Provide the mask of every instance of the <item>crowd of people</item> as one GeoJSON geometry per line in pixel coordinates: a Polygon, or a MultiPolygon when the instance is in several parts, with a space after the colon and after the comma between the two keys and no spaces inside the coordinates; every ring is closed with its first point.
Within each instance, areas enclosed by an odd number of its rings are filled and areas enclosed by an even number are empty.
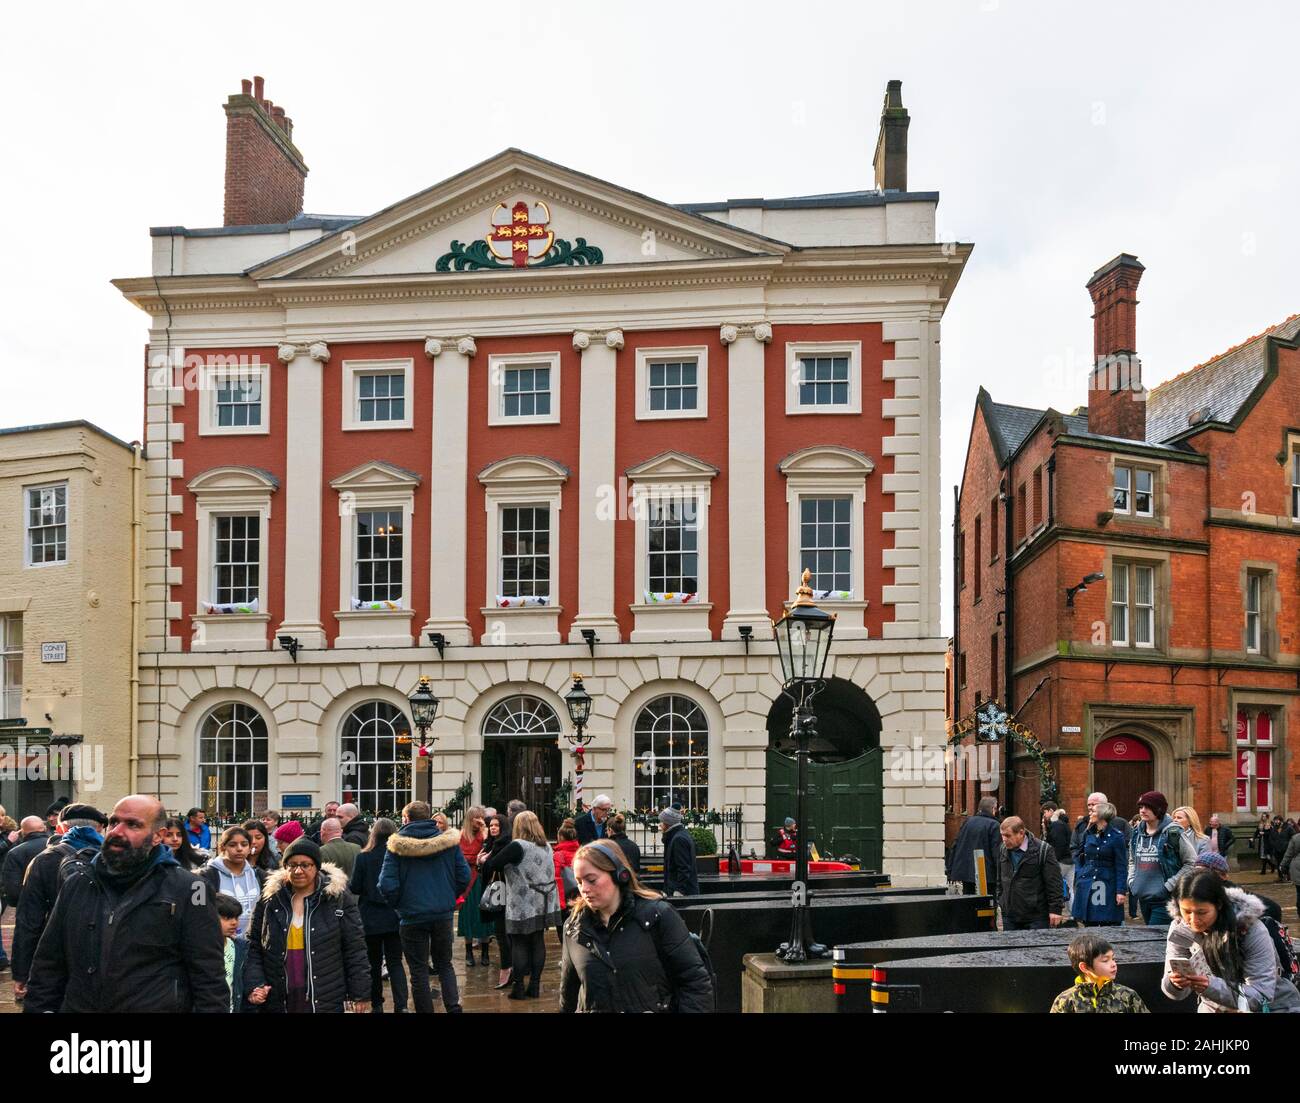
{"type": "MultiPolygon", "coordinates": [[[[1300,970],[1277,903],[1232,884],[1228,859],[1236,839],[1216,814],[1204,826],[1194,807],[1182,806],[1170,811],[1164,794],[1153,790],[1138,797],[1136,816],[1127,821],[1102,792],[1088,795],[1086,812],[1071,828],[1066,811],[1046,803],[1036,836],[1018,815],[999,818],[996,799],[983,797],[976,813],[963,824],[947,858],[947,876],[969,894],[983,889],[998,900],[1003,930],[1047,929],[1070,923],[1085,930],[1070,943],[1069,958],[1077,973],[1074,986],[1055,999],[1052,1012],[1143,1012],[1149,1010],[1135,992],[1115,982],[1118,965],[1101,928],[1123,925],[1126,915],[1140,915],[1142,924],[1167,928],[1163,994],[1171,1000],[1197,998],[1199,1012],[1300,1012],[1300,970]],[[981,871],[976,860],[981,853],[986,860],[981,871]]],[[[1294,882],[1300,908],[1300,836],[1286,820],[1262,817],[1254,841],[1264,874],[1271,863],[1280,879],[1294,882]]]]}
{"type": "Polygon", "coordinates": [[[0,969],[12,968],[16,998],[25,1011],[286,1013],[383,1012],[386,991],[396,1012],[432,1013],[438,1000],[449,1014],[463,1011],[453,957],[457,937],[464,943],[465,968],[489,967],[491,943],[498,944],[499,988],[512,1000],[541,999],[547,933],[555,931],[562,946],[561,991],[550,993],[562,1011],[712,1011],[713,981],[706,954],[664,895],[698,894],[694,845],[675,807],[660,813],[665,869],[663,893],[640,882],[641,853],[607,795],[597,798],[588,812],[562,822],[552,843],[536,814],[515,800],[502,812],[478,805],[467,810],[459,828],[424,801],[403,807],[400,822],[382,816],[369,825],[355,804],[330,802],[310,825],[272,813],[215,830],[199,807],[172,818],[155,798],[136,794],[120,800],[107,815],[89,804],[60,802],[43,817],[28,816],[0,836],[0,895],[16,913],[11,962],[0,953],[0,969]]]}

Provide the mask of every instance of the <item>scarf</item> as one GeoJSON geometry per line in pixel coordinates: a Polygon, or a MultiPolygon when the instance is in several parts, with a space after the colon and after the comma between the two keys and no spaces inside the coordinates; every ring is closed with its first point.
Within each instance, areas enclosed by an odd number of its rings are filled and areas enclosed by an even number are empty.
{"type": "Polygon", "coordinates": [[[124,892],[149,874],[157,865],[179,865],[169,846],[161,843],[154,847],[149,860],[138,869],[122,874],[117,874],[110,872],[104,859],[103,850],[93,858],[92,866],[99,878],[120,892],[124,892]]]}
{"type": "Polygon", "coordinates": [[[103,836],[90,826],[77,826],[66,832],[62,839],[77,850],[81,850],[90,847],[100,848],[103,843],[103,836]]]}

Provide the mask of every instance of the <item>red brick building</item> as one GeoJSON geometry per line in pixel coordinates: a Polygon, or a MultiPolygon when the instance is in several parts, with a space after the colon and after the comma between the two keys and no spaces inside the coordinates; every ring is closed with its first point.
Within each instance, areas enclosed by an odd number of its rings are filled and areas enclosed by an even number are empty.
{"type": "MultiPolygon", "coordinates": [[[[1042,742],[1064,806],[1076,815],[1090,791],[1102,790],[1131,818],[1138,793],[1152,788],[1230,824],[1247,827],[1263,812],[1293,814],[1300,788],[1296,755],[1300,729],[1300,315],[1146,392],[1136,349],[1136,291],[1144,266],[1123,253],[1094,274],[1088,285],[1094,303],[1095,357],[1086,406],[1070,414],[999,404],[981,387],[975,407],[956,513],[954,631],[950,719],[961,720],[987,698],[999,702],[1042,742]]],[[[1037,821],[1041,774],[1034,760],[1014,746],[996,791],[1012,811],[1037,821]]],[[[950,828],[986,785],[949,784],[950,828]]]]}

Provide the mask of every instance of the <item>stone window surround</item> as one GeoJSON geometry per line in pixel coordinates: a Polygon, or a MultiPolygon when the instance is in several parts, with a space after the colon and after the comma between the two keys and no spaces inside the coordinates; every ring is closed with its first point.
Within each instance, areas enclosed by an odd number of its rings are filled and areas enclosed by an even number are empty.
{"type": "Polygon", "coordinates": [[[195,499],[197,562],[196,611],[190,617],[194,634],[191,650],[267,649],[266,626],[269,622],[268,597],[272,496],[278,488],[278,482],[266,473],[250,468],[227,466],[207,470],[190,481],[186,486],[195,499]],[[225,515],[259,516],[259,576],[258,613],[203,614],[201,602],[213,603],[215,590],[216,517],[225,515]]]}
{"type": "Polygon", "coordinates": [[[198,434],[202,436],[253,435],[268,435],[270,431],[270,418],[272,387],[271,363],[262,361],[259,356],[253,363],[215,364],[205,362],[200,370],[198,434]],[[261,420],[258,426],[218,426],[216,416],[217,386],[220,381],[232,377],[249,377],[255,372],[261,375],[261,420]]]}
{"type": "Polygon", "coordinates": [[[413,516],[415,490],[421,481],[418,476],[380,461],[370,461],[329,482],[338,495],[339,531],[339,602],[335,615],[340,625],[334,647],[411,645],[413,516]],[[372,510],[401,510],[403,514],[402,583],[401,610],[353,610],[352,599],[356,594],[356,535],[355,514],[372,510]]]}
{"type": "Polygon", "coordinates": [[[1111,453],[1107,466],[1108,492],[1109,496],[1108,509],[1114,520],[1136,525],[1170,528],[1169,487],[1169,462],[1144,458],[1140,459],[1111,453]],[[1135,478],[1130,481],[1130,508],[1127,512],[1114,509],[1113,498],[1115,471],[1116,466],[1151,471],[1153,475],[1152,498],[1152,513],[1148,515],[1135,513],[1135,478]]]}
{"type": "Polygon", "coordinates": [[[874,462],[862,453],[837,445],[815,445],[798,451],[780,461],[777,468],[786,479],[787,517],[787,562],[790,581],[787,592],[794,593],[801,577],[800,502],[803,497],[851,497],[851,539],[852,543],[851,570],[853,598],[848,600],[818,599],[818,605],[836,614],[836,639],[866,638],[865,611],[871,602],[865,597],[866,555],[865,511],[868,479],[874,471],[874,462]]]}
{"type": "Polygon", "coordinates": [[[845,415],[862,414],[862,342],[858,340],[834,342],[820,342],[802,341],[786,343],[786,415],[845,415]],[[808,355],[827,356],[836,354],[847,354],[849,359],[848,372],[849,400],[847,405],[801,405],[799,401],[800,358],[808,355]]]}
{"type": "Polygon", "coordinates": [[[636,620],[629,642],[705,641],[713,639],[708,619],[713,606],[709,599],[709,512],[711,480],[719,474],[717,469],[683,453],[667,452],[627,470],[631,496],[631,515],[635,524],[635,542],[634,601],[630,607],[636,620]],[[649,603],[644,600],[649,574],[649,510],[646,503],[651,500],[679,499],[692,496],[696,502],[698,565],[696,601],[687,604],[649,603]]]}
{"type": "Polygon", "coordinates": [[[563,487],[569,476],[569,470],[556,461],[536,456],[513,456],[492,463],[478,474],[478,480],[483,485],[486,520],[486,540],[484,605],[480,611],[486,619],[480,645],[503,645],[521,643],[562,643],[558,625],[562,609],[558,602],[561,558],[560,525],[563,487]],[[499,588],[502,507],[544,505],[549,507],[551,603],[543,607],[499,608],[496,602],[499,588]]]}
{"type": "Polygon", "coordinates": [[[1286,440],[1284,450],[1286,461],[1284,465],[1284,475],[1286,490],[1286,511],[1285,516],[1289,516],[1292,524],[1300,525],[1300,518],[1293,510],[1294,489],[1296,485],[1295,479],[1299,477],[1296,473],[1296,465],[1300,456],[1300,431],[1289,429],[1286,433],[1286,440]]]}
{"type": "MultiPolygon", "coordinates": [[[[1227,725],[1229,746],[1235,756],[1237,745],[1235,735],[1236,714],[1240,709],[1249,712],[1269,711],[1272,715],[1271,742],[1264,746],[1275,751],[1272,761],[1272,803],[1275,814],[1289,807],[1288,772],[1285,766],[1289,740],[1287,728],[1287,697],[1262,691],[1233,688],[1229,696],[1227,725]]],[[[1257,820],[1259,813],[1240,813],[1235,811],[1235,796],[1232,816],[1251,815],[1257,820]]]]}
{"type": "Polygon", "coordinates": [[[489,354],[488,361],[487,411],[489,426],[558,424],[560,420],[561,380],[561,353],[557,350],[521,353],[489,354]],[[509,368],[535,366],[549,367],[551,407],[550,413],[545,415],[506,416],[503,411],[505,369],[509,368]]]}
{"type": "Polygon", "coordinates": [[[636,352],[635,368],[636,410],[636,420],[671,420],[708,418],[708,347],[702,346],[649,347],[637,347],[636,352]],[[664,361],[673,362],[680,360],[694,360],[697,366],[696,377],[697,403],[695,408],[690,410],[669,410],[657,411],[649,409],[649,363],[664,361]]]}
{"type": "Polygon", "coordinates": [[[1164,654],[1168,652],[1169,621],[1172,610],[1167,601],[1169,583],[1170,553],[1149,550],[1107,547],[1103,569],[1106,576],[1106,616],[1107,650],[1119,655],[1144,654],[1164,654]],[[1111,639],[1113,581],[1116,563],[1124,565],[1150,566],[1155,568],[1152,582],[1153,628],[1151,645],[1138,646],[1132,642],[1132,609],[1134,605],[1134,593],[1132,580],[1129,589],[1129,643],[1117,644],[1111,639]]]}
{"type": "Polygon", "coordinates": [[[1278,563],[1269,561],[1244,560],[1240,563],[1238,575],[1242,599],[1242,617],[1241,644],[1243,655],[1252,655],[1264,659],[1275,659],[1277,655],[1277,615],[1279,603],[1277,589],[1278,563]],[[1260,600],[1260,636],[1258,648],[1250,649],[1247,644],[1246,613],[1247,589],[1249,577],[1255,573],[1262,577],[1260,600]]]}
{"type": "Polygon", "coordinates": [[[408,358],[344,360],[341,365],[342,379],[341,409],[342,429],[346,431],[409,429],[413,428],[413,407],[414,359],[408,358]],[[403,419],[378,422],[362,422],[359,417],[359,378],[364,375],[379,375],[396,374],[403,373],[404,415],[403,419]]]}

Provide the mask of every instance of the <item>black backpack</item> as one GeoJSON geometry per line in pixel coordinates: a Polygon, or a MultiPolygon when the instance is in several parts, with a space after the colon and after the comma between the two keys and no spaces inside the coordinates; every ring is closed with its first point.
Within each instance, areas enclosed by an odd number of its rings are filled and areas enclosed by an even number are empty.
{"type": "MultiPolygon", "coordinates": [[[[705,943],[697,934],[688,931],[688,938],[694,947],[709,978],[710,984],[709,1011],[716,1011],[717,1007],[718,979],[705,943]]],[[[654,922],[652,929],[652,934],[662,963],[662,946],[659,922],[654,922]]],[[[660,902],[660,906],[671,910],[671,906],[660,902]]]]}
{"type": "Polygon", "coordinates": [[[1297,956],[1293,941],[1286,927],[1270,916],[1261,916],[1258,921],[1264,925],[1272,940],[1282,976],[1295,986],[1300,987],[1300,960],[1297,956]]]}

